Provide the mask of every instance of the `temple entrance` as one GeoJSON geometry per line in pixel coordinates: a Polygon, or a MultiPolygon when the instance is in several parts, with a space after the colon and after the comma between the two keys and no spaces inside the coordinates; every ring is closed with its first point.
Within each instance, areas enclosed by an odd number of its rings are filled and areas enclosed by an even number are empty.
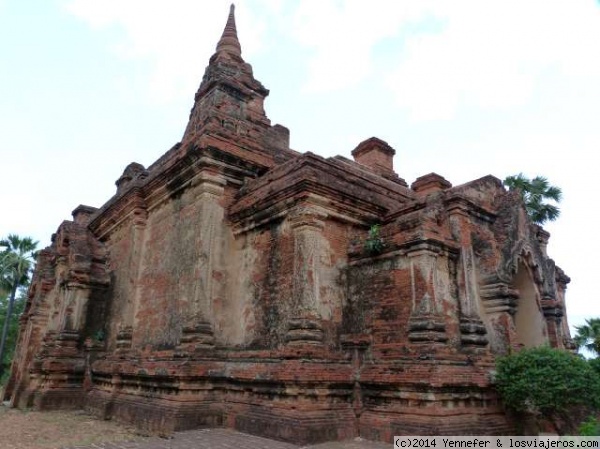
{"type": "Polygon", "coordinates": [[[520,261],[518,267],[512,286],[519,292],[519,297],[517,301],[517,309],[514,317],[518,344],[528,348],[543,345],[548,343],[547,334],[542,311],[540,310],[537,290],[532,277],[527,267],[520,261]]]}

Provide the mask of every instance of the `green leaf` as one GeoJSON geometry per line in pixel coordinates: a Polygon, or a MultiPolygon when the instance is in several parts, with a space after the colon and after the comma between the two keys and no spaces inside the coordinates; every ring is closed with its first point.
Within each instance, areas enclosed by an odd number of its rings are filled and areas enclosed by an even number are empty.
{"type": "Polygon", "coordinates": [[[562,199],[562,192],[560,188],[550,185],[546,177],[537,176],[531,180],[521,173],[506,177],[503,184],[511,191],[518,191],[523,199],[528,214],[534,223],[541,225],[548,221],[554,221],[560,216],[560,209],[555,205],[547,203],[548,200],[558,202],[562,199]]]}

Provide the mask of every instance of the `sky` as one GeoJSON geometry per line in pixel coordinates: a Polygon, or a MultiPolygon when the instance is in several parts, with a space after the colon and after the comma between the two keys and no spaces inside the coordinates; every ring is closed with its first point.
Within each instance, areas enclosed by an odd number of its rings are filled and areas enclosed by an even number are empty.
{"type": "MultiPolygon", "coordinates": [[[[566,294],[570,326],[581,325],[586,318],[600,317],[600,299],[595,281],[600,272],[593,261],[600,252],[600,241],[595,234],[599,216],[596,197],[600,144],[600,3],[596,0],[296,0],[237,0],[236,9],[237,28],[245,60],[253,65],[255,77],[272,91],[265,104],[270,120],[290,128],[292,149],[326,156],[346,155],[362,140],[376,135],[396,149],[395,171],[410,184],[419,176],[435,171],[456,185],[490,174],[502,179],[511,174],[542,175],[563,190],[560,219],[545,226],[552,235],[547,252],[572,279],[566,294]]],[[[45,247],[61,222],[71,218],[71,211],[80,204],[100,206],[116,192],[115,182],[130,161],[149,165],[181,139],[198,85],[227,19],[229,0],[0,0],[0,237],[12,233],[32,236],[45,247]]]]}

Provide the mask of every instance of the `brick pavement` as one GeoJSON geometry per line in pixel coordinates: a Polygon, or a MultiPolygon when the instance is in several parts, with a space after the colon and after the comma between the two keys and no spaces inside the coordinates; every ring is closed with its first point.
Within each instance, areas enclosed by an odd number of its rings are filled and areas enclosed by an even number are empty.
{"type": "Polygon", "coordinates": [[[389,449],[391,444],[373,442],[360,439],[342,442],[331,442],[308,446],[300,446],[246,434],[222,428],[204,429],[175,433],[171,438],[152,437],[144,440],[125,442],[97,443],[90,446],[73,446],[65,449],[385,449],[389,449]]]}

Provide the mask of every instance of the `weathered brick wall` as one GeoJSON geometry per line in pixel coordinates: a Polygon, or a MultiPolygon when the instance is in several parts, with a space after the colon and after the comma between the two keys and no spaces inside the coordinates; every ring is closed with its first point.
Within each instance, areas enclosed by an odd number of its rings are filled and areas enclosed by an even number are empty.
{"type": "Polygon", "coordinates": [[[110,294],[106,306],[107,317],[97,316],[102,319],[102,324],[106,327],[102,330],[105,334],[107,350],[112,351],[116,350],[117,333],[123,328],[131,325],[135,304],[137,280],[135,270],[136,259],[133,246],[134,245],[133,228],[131,220],[127,220],[116,229],[105,244],[110,255],[108,268],[111,278],[110,294]]]}
{"type": "MultiPolygon", "coordinates": [[[[200,208],[191,189],[174,195],[166,202],[149,211],[144,240],[144,247],[141,257],[139,280],[139,302],[135,308],[133,347],[142,348],[148,345],[156,349],[172,348],[178,344],[186,318],[192,313],[192,305],[198,293],[195,287],[199,260],[207,255],[199,255],[198,239],[202,238],[200,231],[200,208]]],[[[129,278],[125,277],[121,282],[128,282],[129,278]]]]}
{"type": "Polygon", "coordinates": [[[434,172],[418,178],[410,187],[392,171],[393,148],[378,138],[366,139],[352,152],[358,163],[339,156],[327,159],[310,153],[300,154],[289,149],[289,130],[268,120],[262,106],[268,90],[253,77],[251,67],[242,60],[232,9],[225,31],[199,88],[183,139],[147,169],[137,163],[129,164],[117,182],[117,193],[98,210],[82,205],[73,212],[74,222],[63,222],[51,247],[43,251],[32,283],[7,392],[16,406],[42,408],[84,407],[100,416],[133,422],[142,428],[162,432],[205,426],[227,426],[301,444],[359,436],[387,441],[400,434],[509,434],[514,428],[498,402],[491,375],[496,355],[543,341],[557,347],[570,347],[564,300],[568,278],[545,254],[549,234],[529,221],[520,198],[504,190],[499,179],[489,176],[455,187],[434,172]],[[379,229],[380,248],[366,246],[370,229],[379,229]],[[535,336],[528,335],[523,323],[535,323],[535,336]]]}

